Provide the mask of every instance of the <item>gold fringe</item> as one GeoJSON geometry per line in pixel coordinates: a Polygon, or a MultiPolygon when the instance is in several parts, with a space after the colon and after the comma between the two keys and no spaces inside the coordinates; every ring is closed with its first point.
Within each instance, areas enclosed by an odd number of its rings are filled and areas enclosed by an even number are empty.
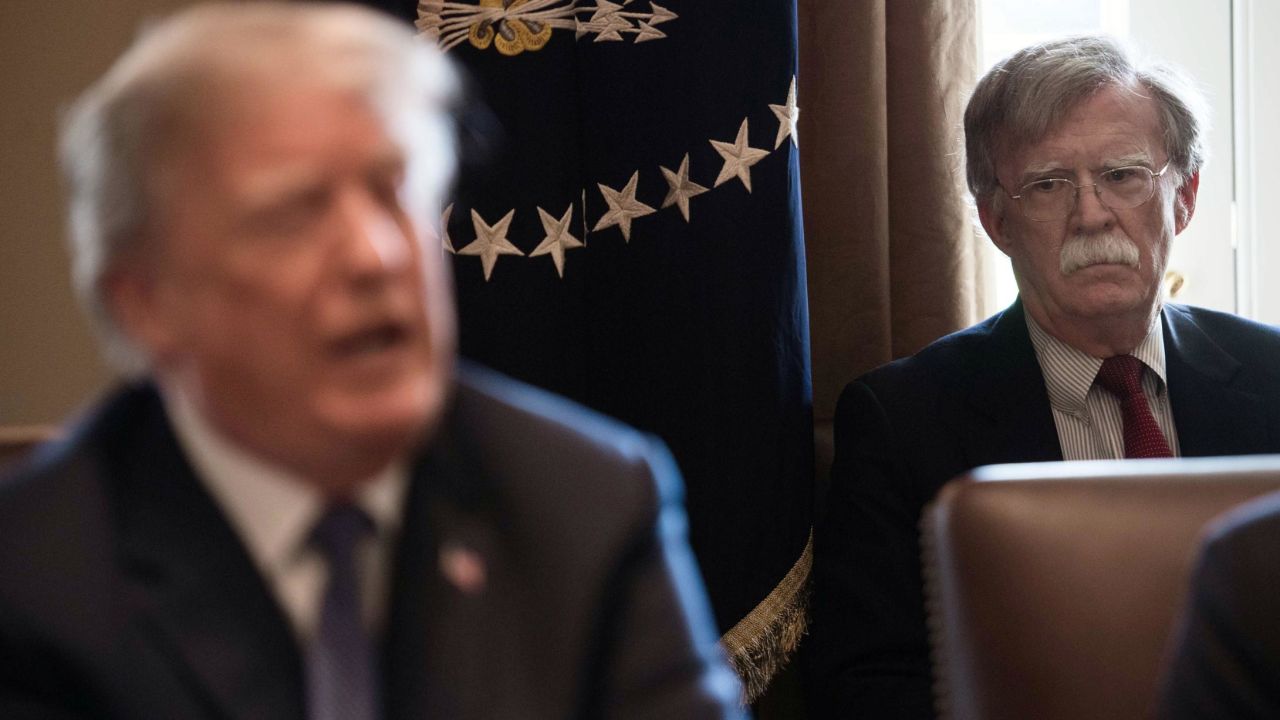
{"type": "Polygon", "coordinates": [[[746,616],[721,637],[721,644],[744,685],[743,704],[750,704],[762,695],[777,672],[785,666],[807,630],[808,614],[808,583],[812,562],[813,535],[811,530],[803,552],[779,584],[746,616]]]}

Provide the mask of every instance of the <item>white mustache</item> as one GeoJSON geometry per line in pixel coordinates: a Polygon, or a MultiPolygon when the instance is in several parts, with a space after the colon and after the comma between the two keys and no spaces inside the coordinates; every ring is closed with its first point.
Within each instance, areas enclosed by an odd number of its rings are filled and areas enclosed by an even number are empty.
{"type": "Polygon", "coordinates": [[[1060,270],[1063,275],[1068,275],[1080,269],[1099,264],[1120,264],[1138,268],[1140,264],[1140,250],[1130,239],[1113,232],[1102,235],[1078,236],[1066,242],[1062,247],[1060,253],[1060,270]]]}

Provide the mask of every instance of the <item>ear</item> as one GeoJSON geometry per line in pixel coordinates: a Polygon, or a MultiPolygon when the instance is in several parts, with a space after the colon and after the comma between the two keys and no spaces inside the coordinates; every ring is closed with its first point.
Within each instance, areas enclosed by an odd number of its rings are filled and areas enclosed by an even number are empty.
{"type": "Polygon", "coordinates": [[[1003,233],[1004,216],[1002,211],[997,209],[994,192],[977,201],[979,219],[984,229],[993,242],[1006,256],[1010,255],[1009,241],[1003,233]]]}
{"type": "Polygon", "coordinates": [[[1174,213],[1175,211],[1175,235],[1181,233],[1189,223],[1194,213],[1198,191],[1199,175],[1197,171],[1184,180],[1182,184],[1176,191],[1174,213]]]}
{"type": "Polygon", "coordinates": [[[161,297],[164,293],[162,283],[154,272],[138,263],[130,263],[110,271],[103,279],[103,293],[113,318],[125,334],[144,351],[154,364],[159,365],[177,348],[176,319],[169,310],[173,306],[161,297]]]}

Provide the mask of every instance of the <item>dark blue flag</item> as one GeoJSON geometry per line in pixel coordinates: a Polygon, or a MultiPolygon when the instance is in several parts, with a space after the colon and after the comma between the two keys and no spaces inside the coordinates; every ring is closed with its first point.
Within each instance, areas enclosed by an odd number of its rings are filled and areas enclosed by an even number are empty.
{"type": "Polygon", "coordinates": [[[692,541],[731,657],[755,694],[803,633],[811,507],[812,435],[807,316],[797,148],[796,16],[794,0],[472,0],[378,3],[412,20],[464,67],[485,110],[463,126],[464,145],[488,146],[486,162],[465,167],[446,219],[446,250],[454,252],[462,354],[653,432],[668,442],[686,478],[692,541]]]}

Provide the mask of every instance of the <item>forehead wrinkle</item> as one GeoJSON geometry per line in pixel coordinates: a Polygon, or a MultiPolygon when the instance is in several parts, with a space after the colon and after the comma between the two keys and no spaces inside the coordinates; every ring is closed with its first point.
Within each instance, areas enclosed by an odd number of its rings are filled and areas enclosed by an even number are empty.
{"type": "MultiPolygon", "coordinates": [[[[263,206],[321,186],[341,174],[337,169],[324,167],[312,159],[304,157],[292,162],[281,161],[255,170],[235,190],[238,197],[250,207],[263,206]]],[[[405,154],[397,143],[388,139],[369,153],[369,157],[360,159],[360,165],[356,168],[363,176],[402,172],[405,165],[405,154]]]]}
{"type": "Polygon", "coordinates": [[[250,207],[259,207],[268,205],[323,183],[327,174],[311,163],[299,162],[286,165],[276,165],[255,172],[244,180],[235,190],[240,201],[250,207]]]}

